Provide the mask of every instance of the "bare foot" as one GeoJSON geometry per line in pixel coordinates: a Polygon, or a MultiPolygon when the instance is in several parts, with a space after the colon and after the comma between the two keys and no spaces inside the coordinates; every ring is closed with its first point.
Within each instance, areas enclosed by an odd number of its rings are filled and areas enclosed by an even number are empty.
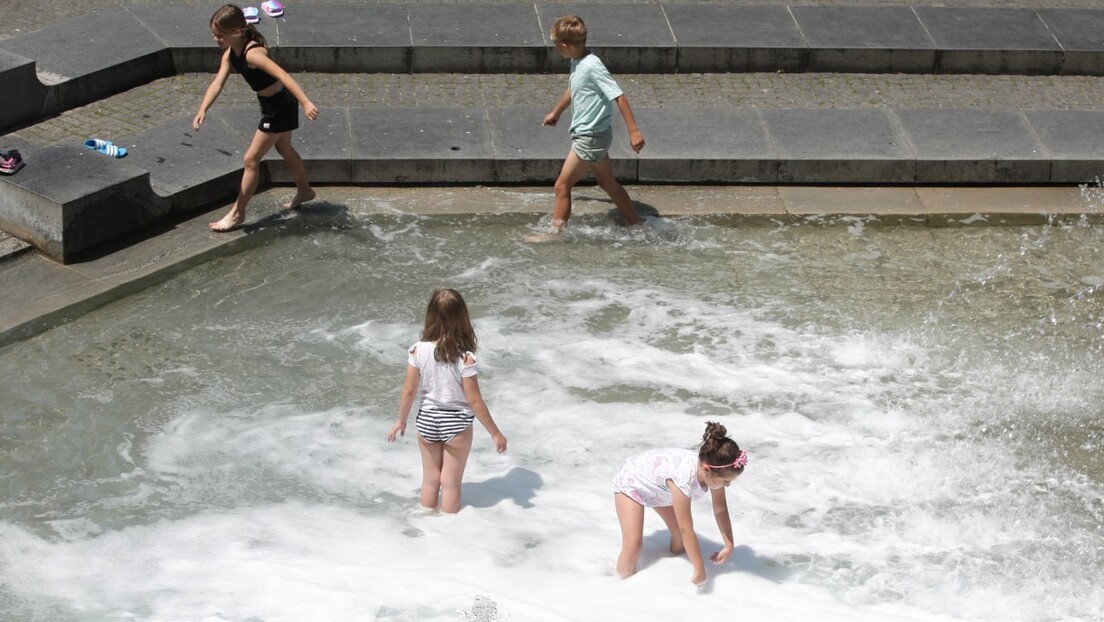
{"type": "Polygon", "coordinates": [[[549,231],[544,233],[523,236],[523,241],[527,243],[535,244],[552,242],[560,239],[562,235],[562,231],[549,231]]]}
{"type": "Polygon", "coordinates": [[[207,224],[211,230],[217,232],[225,232],[232,231],[243,223],[245,218],[244,211],[240,211],[232,208],[223,218],[218,221],[207,224]]]}
{"type": "Polygon", "coordinates": [[[316,198],[316,193],[312,188],[305,192],[298,192],[290,202],[283,207],[286,209],[295,209],[299,208],[301,204],[312,200],[316,198]]]}

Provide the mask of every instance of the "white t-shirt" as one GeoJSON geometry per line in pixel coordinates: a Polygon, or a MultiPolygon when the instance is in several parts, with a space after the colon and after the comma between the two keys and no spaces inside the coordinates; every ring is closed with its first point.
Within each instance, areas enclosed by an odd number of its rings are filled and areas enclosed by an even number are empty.
{"type": "Polygon", "coordinates": [[[447,409],[458,409],[471,414],[470,406],[463,391],[462,378],[478,375],[478,365],[473,353],[467,352],[454,363],[441,363],[434,358],[436,343],[421,341],[413,345],[409,350],[408,365],[418,368],[420,375],[420,393],[423,406],[440,407],[447,409]],[[466,365],[463,360],[471,356],[472,364],[466,365]]]}
{"type": "Polygon", "coordinates": [[[613,490],[628,496],[645,507],[664,507],[673,505],[673,494],[666,483],[670,479],[682,493],[692,501],[700,498],[708,492],[697,478],[698,453],[692,450],[668,448],[652,450],[631,456],[624,461],[613,481],[613,490]]]}

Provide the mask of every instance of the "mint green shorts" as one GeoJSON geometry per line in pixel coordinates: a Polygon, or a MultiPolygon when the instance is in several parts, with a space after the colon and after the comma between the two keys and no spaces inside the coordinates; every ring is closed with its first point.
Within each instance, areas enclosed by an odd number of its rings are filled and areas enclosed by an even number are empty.
{"type": "Polygon", "coordinates": [[[580,159],[592,164],[601,161],[607,154],[612,144],[613,136],[612,129],[600,133],[591,135],[572,135],[572,149],[580,159]]]}

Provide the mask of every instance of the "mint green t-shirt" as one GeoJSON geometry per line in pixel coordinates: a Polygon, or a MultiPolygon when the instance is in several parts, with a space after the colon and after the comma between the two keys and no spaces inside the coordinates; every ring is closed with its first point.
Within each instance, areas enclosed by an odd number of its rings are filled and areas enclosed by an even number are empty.
{"type": "Polygon", "coordinates": [[[591,53],[580,59],[571,61],[569,83],[573,112],[570,130],[572,134],[596,134],[611,130],[611,101],[624,94],[600,59],[595,54],[591,53]]]}

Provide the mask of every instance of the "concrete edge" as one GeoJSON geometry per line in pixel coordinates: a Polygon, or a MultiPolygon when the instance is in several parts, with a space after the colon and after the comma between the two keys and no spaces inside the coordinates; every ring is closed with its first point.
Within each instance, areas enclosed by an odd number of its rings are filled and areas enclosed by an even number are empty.
{"type": "MultiPolygon", "coordinates": [[[[1049,75],[1104,75],[1104,44],[1092,49],[1062,43],[1060,32],[1052,32],[1054,48],[1024,49],[1011,40],[1001,49],[975,49],[958,44],[909,46],[865,41],[856,35],[850,40],[817,46],[804,41],[793,45],[772,46],[728,40],[705,44],[685,45],[673,38],[642,45],[614,46],[595,43],[594,47],[614,73],[641,73],[741,71],[856,71],[882,73],[967,73],[1049,75]]],[[[0,40],[0,91],[27,93],[26,103],[0,110],[0,131],[33,123],[49,115],[85,105],[139,85],[187,71],[212,71],[217,65],[217,48],[205,47],[189,38],[169,38],[154,25],[137,21],[160,46],[143,55],[131,56],[130,50],[120,50],[118,61],[105,60],[102,68],[51,83],[43,83],[36,61],[4,48],[11,40],[0,40]],[[35,84],[28,84],[33,69],[35,84]]],[[[550,53],[542,42],[421,42],[408,33],[409,39],[401,43],[354,43],[344,42],[274,45],[272,54],[292,71],[417,73],[422,72],[509,73],[540,73],[550,70],[550,53]]],[[[51,26],[59,30],[81,28],[79,18],[51,26]]],[[[204,23],[208,7],[199,6],[185,10],[196,13],[198,23],[204,23]]],[[[605,10],[630,11],[640,4],[606,5],[605,10]]],[[[60,37],[57,45],[80,45],[79,37],[60,37]]],[[[986,8],[976,9],[977,23],[984,23],[986,8]]],[[[936,7],[926,13],[955,11],[952,7],[936,7]]],[[[858,13],[870,7],[836,7],[858,13]]],[[[1040,24],[1046,24],[1037,10],[1023,9],[1032,12],[1040,24]]],[[[293,21],[282,26],[294,32],[293,21]]],[[[535,26],[542,27],[534,10],[535,26]]],[[[747,7],[730,7],[735,12],[747,7]]],[[[987,9],[995,15],[1001,9],[987,9]]]]}
{"type": "MultiPolygon", "coordinates": [[[[161,282],[206,261],[267,243],[291,226],[329,228],[346,221],[349,204],[355,204],[358,215],[367,218],[408,214],[447,216],[504,216],[530,213],[536,219],[551,209],[551,187],[510,187],[399,188],[393,187],[356,188],[352,191],[371,196],[379,207],[342,195],[351,191],[341,187],[320,187],[318,200],[294,217],[277,207],[288,190],[278,189],[257,194],[245,227],[229,234],[210,234],[205,223],[218,213],[196,215],[129,247],[125,252],[66,266],[55,263],[37,253],[23,253],[0,263],[0,281],[17,278],[18,267],[34,262],[39,272],[64,271],[68,279],[81,282],[59,295],[44,277],[29,285],[35,290],[21,297],[35,307],[20,315],[7,312],[0,319],[0,348],[42,333],[111,302],[161,282]],[[424,201],[426,191],[444,195],[447,200],[424,201]]],[[[861,221],[867,226],[977,227],[982,226],[1041,226],[1071,223],[1104,224],[1104,191],[1095,199],[1079,187],[972,187],[712,186],[638,186],[627,187],[641,213],[659,217],[704,218],[730,217],[743,226],[776,226],[781,222],[861,221]]],[[[585,184],[576,189],[576,216],[609,214],[611,209],[600,188],[585,184]]]]}

